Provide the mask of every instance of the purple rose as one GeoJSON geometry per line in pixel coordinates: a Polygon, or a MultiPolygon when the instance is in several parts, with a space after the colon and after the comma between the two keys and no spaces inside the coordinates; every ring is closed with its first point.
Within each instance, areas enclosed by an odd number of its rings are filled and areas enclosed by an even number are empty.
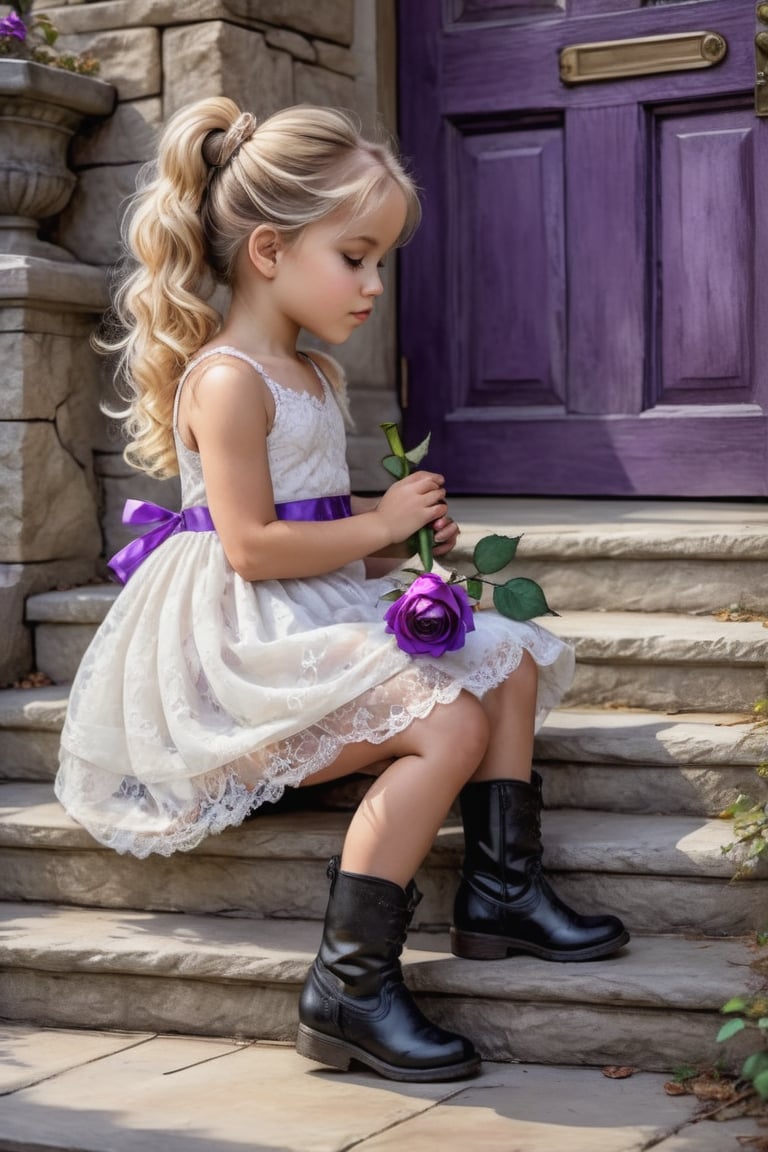
{"type": "Polygon", "coordinates": [[[27,28],[23,21],[16,12],[12,12],[6,17],[0,19],[0,36],[11,36],[23,41],[27,38],[27,28]]]}
{"type": "Polygon", "coordinates": [[[408,654],[440,657],[444,652],[458,650],[464,646],[467,632],[475,629],[472,607],[465,590],[456,585],[449,585],[438,575],[426,573],[417,577],[404,594],[388,608],[385,617],[388,632],[394,634],[399,647],[408,654]]]}

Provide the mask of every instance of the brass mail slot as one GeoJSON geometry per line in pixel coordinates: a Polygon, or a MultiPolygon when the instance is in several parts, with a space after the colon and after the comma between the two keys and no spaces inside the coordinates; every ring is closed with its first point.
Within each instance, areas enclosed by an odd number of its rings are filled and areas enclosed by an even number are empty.
{"type": "Polygon", "coordinates": [[[566,85],[712,67],[723,60],[727,52],[727,40],[718,33],[711,30],[640,38],[570,45],[560,51],[560,77],[566,85]]]}

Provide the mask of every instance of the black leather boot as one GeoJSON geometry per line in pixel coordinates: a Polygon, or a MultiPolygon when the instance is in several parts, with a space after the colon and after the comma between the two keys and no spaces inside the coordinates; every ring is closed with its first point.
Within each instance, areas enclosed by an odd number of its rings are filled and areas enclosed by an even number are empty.
{"type": "Polygon", "coordinates": [[[354,1059],[390,1079],[417,1082],[445,1081],[473,1076],[479,1069],[480,1059],[470,1041],[431,1024],[417,1007],[404,984],[399,959],[413,912],[421,896],[412,882],[406,891],[388,880],[340,871],[338,857],[332,858],[328,870],[331,888],[320,950],[305,983],[300,1000],[296,1050],[305,1057],[336,1068],[347,1069],[354,1059]]]}
{"type": "Polygon", "coordinates": [[[525,952],[544,959],[559,961],[590,960],[614,953],[630,939],[621,921],[613,915],[584,916],[569,908],[552,889],[542,871],[540,817],[542,804],[540,775],[534,772],[530,783],[512,780],[497,780],[467,784],[461,791],[460,800],[465,838],[465,860],[455,902],[451,944],[454,955],[472,959],[498,959],[516,952],[525,952]]]}

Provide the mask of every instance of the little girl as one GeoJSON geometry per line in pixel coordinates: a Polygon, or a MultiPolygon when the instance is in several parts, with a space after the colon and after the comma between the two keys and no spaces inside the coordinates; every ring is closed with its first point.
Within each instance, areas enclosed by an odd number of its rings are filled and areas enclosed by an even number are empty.
{"type": "Polygon", "coordinates": [[[181,473],[183,513],[140,505],[133,520],[164,522],[113,560],[115,570],[128,582],[88,650],[72,688],[55,791],[66,809],[103,844],[140,856],[190,849],[293,787],[339,778],[385,759],[392,762],[374,781],[351,820],[341,856],[330,864],[331,889],[320,949],[300,998],[299,1053],[344,1069],[355,1059],[389,1078],[412,1081],[448,1080],[474,1074],[480,1061],[470,1041],[430,1024],[403,985],[399,958],[418,895],[412,879],[458,793],[461,798],[467,853],[456,903],[452,947],[457,956],[488,959],[523,950],[553,960],[586,959],[614,953],[629,937],[615,916],[584,917],[562,904],[540,872],[540,780],[530,772],[534,725],[561,697],[572,673],[573,652],[545,630],[482,611],[463,648],[438,658],[409,656],[385,630],[382,580],[366,578],[366,563],[430,525],[438,558],[454,547],[458,530],[448,514],[442,476],[424,469],[394,483],[379,501],[350,496],[345,454],[343,376],[334,359],[296,350],[301,328],[330,344],[341,344],[367,319],[383,289],[378,269],[419,223],[419,205],[413,185],[389,149],[362,139],[346,115],[317,107],[289,107],[260,123],[224,97],[188,105],[167,124],[156,163],[136,197],[126,235],[134,266],[117,294],[122,374],[129,391],[126,459],[155,476],[181,473]],[[231,300],[224,320],[207,301],[216,282],[228,286],[231,300]]]}

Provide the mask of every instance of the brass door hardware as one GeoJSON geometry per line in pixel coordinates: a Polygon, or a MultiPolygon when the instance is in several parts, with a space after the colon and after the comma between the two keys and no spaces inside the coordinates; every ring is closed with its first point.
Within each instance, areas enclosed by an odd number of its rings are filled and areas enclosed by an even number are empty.
{"type": "MultiPolygon", "coordinates": [[[[723,36],[713,31],[692,32],[613,41],[568,45],[560,51],[560,77],[565,84],[584,83],[711,67],[721,62],[727,54],[727,42],[723,36]]],[[[768,11],[768,4],[762,4],[764,8],[768,11]]]]}
{"type": "MultiPolygon", "coordinates": [[[[755,86],[755,113],[759,116],[768,116],[768,31],[756,33],[755,40],[756,73],[755,86]]],[[[764,7],[768,12],[768,5],[760,5],[764,7]]]]}
{"type": "Polygon", "coordinates": [[[757,5],[756,14],[758,21],[768,25],[768,3],[763,2],[757,5]]]}

